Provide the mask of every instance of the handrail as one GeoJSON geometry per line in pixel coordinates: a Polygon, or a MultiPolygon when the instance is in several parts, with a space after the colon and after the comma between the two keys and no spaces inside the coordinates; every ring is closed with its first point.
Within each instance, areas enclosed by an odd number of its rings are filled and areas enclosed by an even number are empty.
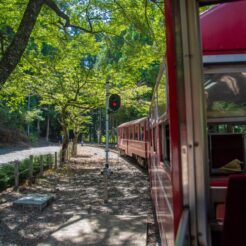
{"type": "Polygon", "coordinates": [[[189,210],[188,208],[184,208],[184,210],[183,210],[179,225],[175,242],[175,246],[182,246],[189,245],[189,210]]]}

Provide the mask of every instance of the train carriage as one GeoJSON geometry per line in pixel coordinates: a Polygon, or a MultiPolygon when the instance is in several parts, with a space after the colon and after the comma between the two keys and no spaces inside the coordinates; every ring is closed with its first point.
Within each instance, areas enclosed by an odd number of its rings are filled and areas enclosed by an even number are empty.
{"type": "MultiPolygon", "coordinates": [[[[246,221],[245,207],[246,203],[246,132],[246,17],[246,1],[224,1],[202,0],[198,1],[190,0],[165,0],[165,19],[167,34],[167,52],[165,60],[161,66],[153,96],[148,118],[144,119],[146,126],[145,148],[150,180],[152,200],[155,208],[156,218],[159,230],[161,245],[236,245],[241,246],[246,245],[246,239],[243,232],[246,221]],[[199,16],[199,6],[217,4],[204,13],[199,16]]],[[[123,123],[119,128],[121,133],[122,126],[130,127],[133,123],[123,123]]],[[[125,153],[131,155],[135,154],[127,149],[125,153]]],[[[119,136],[119,147],[122,140],[119,136]]],[[[134,149],[132,144],[130,149],[134,149]]]]}
{"type": "Polygon", "coordinates": [[[147,143],[148,138],[147,129],[147,117],[121,124],[118,128],[118,148],[121,154],[121,155],[125,155],[136,158],[139,164],[145,167],[147,166],[148,146],[148,141],[147,143]]]}

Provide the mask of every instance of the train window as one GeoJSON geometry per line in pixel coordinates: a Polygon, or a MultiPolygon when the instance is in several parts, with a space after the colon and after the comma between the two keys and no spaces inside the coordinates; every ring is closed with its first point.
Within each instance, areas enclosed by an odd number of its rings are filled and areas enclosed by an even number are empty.
{"type": "Polygon", "coordinates": [[[132,139],[133,139],[133,135],[134,129],[135,128],[131,127],[129,128],[130,134],[129,138],[132,139]]]}
{"type": "Polygon", "coordinates": [[[156,151],[156,147],[157,137],[156,139],[157,136],[156,131],[156,127],[154,127],[152,131],[153,131],[153,150],[156,151]]]}
{"type": "Polygon", "coordinates": [[[139,126],[137,125],[135,126],[134,139],[137,140],[138,140],[138,138],[139,126]]]}
{"type": "Polygon", "coordinates": [[[157,95],[158,93],[158,100],[157,98],[158,102],[157,104],[158,108],[158,114],[159,116],[163,115],[166,111],[166,75],[164,72],[161,78],[160,82],[158,86],[158,90],[157,95]]]}
{"type": "Polygon", "coordinates": [[[159,126],[159,137],[160,135],[159,142],[160,156],[160,161],[163,162],[163,152],[164,154],[163,148],[164,140],[163,131],[163,127],[164,125],[162,124],[160,125],[159,126]]]}
{"type": "Polygon", "coordinates": [[[244,148],[245,150],[244,135],[242,134],[234,134],[226,133],[224,134],[209,134],[209,156],[211,172],[213,174],[220,174],[233,173],[242,172],[244,168],[245,157],[244,148]]]}
{"type": "Polygon", "coordinates": [[[150,129],[149,128],[149,133],[150,145],[153,146],[152,132],[154,130],[150,129]]]}
{"type": "Polygon", "coordinates": [[[126,137],[126,132],[125,134],[126,129],[124,127],[122,130],[123,139],[127,138],[126,137]]]}
{"type": "Polygon", "coordinates": [[[164,147],[164,163],[169,166],[170,164],[170,140],[169,125],[165,125],[165,133],[164,135],[165,139],[164,144],[165,142],[164,147]]]}
{"type": "Polygon", "coordinates": [[[140,135],[139,140],[142,141],[144,140],[144,126],[140,126],[140,135]]]}
{"type": "Polygon", "coordinates": [[[208,118],[231,117],[246,117],[246,72],[234,72],[232,73],[209,73],[204,75],[204,83],[206,99],[207,114],[208,118]]]}
{"type": "Polygon", "coordinates": [[[211,133],[246,133],[246,126],[245,124],[229,123],[227,123],[222,124],[209,124],[208,127],[208,131],[209,135],[211,133]]]}

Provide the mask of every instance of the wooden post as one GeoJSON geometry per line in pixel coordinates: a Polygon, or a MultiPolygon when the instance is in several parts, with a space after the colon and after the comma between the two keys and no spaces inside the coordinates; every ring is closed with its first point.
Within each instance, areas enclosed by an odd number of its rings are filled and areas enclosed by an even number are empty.
{"type": "Polygon", "coordinates": [[[63,166],[62,165],[62,160],[61,162],[62,158],[62,148],[59,153],[59,167],[63,166]]]}
{"type": "Polygon", "coordinates": [[[17,159],[15,162],[14,177],[15,175],[15,185],[14,190],[18,190],[19,184],[19,165],[20,163],[17,159]]]}
{"type": "Polygon", "coordinates": [[[67,162],[69,157],[68,156],[69,149],[69,145],[68,144],[66,151],[66,157],[65,159],[67,162]]]}
{"type": "Polygon", "coordinates": [[[46,161],[48,165],[49,170],[50,169],[50,165],[51,167],[50,162],[50,158],[48,153],[46,156],[46,161]]]}
{"type": "Polygon", "coordinates": [[[51,169],[53,165],[52,155],[50,154],[48,155],[49,163],[49,168],[51,169]]]}
{"type": "Polygon", "coordinates": [[[33,157],[31,154],[29,161],[29,178],[28,183],[30,186],[33,182],[33,157]]]}
{"type": "Polygon", "coordinates": [[[55,152],[55,170],[57,167],[57,152],[55,152]]]}
{"type": "Polygon", "coordinates": [[[44,166],[43,160],[43,156],[41,154],[40,159],[40,176],[43,176],[44,166]]]}

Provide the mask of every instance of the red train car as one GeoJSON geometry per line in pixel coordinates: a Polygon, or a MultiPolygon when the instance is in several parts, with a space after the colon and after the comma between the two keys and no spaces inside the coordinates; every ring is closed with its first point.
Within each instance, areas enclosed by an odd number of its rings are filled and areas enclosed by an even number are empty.
{"type": "MultiPolygon", "coordinates": [[[[246,201],[241,194],[246,191],[246,115],[246,14],[246,1],[224,1],[203,0],[197,1],[165,0],[165,18],[167,33],[167,50],[166,59],[161,66],[153,96],[145,131],[149,133],[145,141],[152,198],[155,209],[156,217],[160,235],[161,245],[246,245],[246,239],[242,229],[246,222],[245,206],[246,201]],[[218,4],[199,16],[199,5],[208,5],[212,3],[218,4]],[[236,172],[241,175],[233,177],[236,172]],[[235,169],[231,168],[234,164],[235,169]]],[[[129,155],[134,155],[138,151],[132,146],[129,155]]],[[[126,137],[123,142],[128,143],[126,137]]],[[[129,125],[125,123],[120,127],[129,125]]],[[[128,150],[123,150],[128,155],[128,150]]]]}
{"type": "Polygon", "coordinates": [[[120,152],[121,155],[125,155],[136,158],[139,164],[145,167],[147,166],[147,157],[148,153],[147,150],[148,144],[147,139],[148,141],[147,126],[147,117],[125,123],[121,124],[118,128],[118,148],[120,152]]]}

